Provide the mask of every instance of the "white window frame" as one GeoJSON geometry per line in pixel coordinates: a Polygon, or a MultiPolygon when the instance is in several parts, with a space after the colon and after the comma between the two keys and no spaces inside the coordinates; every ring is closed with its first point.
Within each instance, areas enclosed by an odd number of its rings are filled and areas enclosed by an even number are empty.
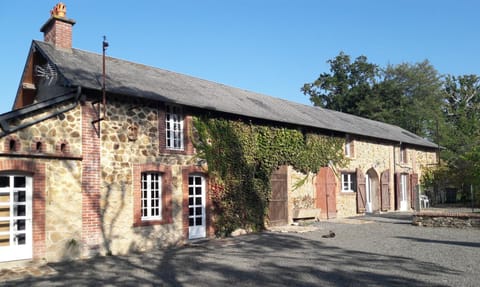
{"type": "Polygon", "coordinates": [[[405,146],[401,145],[400,148],[400,163],[407,163],[407,150],[405,146]]]}
{"type": "Polygon", "coordinates": [[[400,187],[401,197],[401,201],[407,201],[408,183],[408,174],[401,174],[400,177],[400,187]]]}
{"type": "Polygon", "coordinates": [[[184,150],[184,123],[182,109],[180,106],[172,105],[166,105],[165,110],[165,132],[166,148],[172,150],[184,150]]]}
{"type": "Polygon", "coordinates": [[[141,175],[141,220],[147,221],[150,220],[162,220],[162,175],[157,172],[143,172],[141,175]]]}
{"type": "Polygon", "coordinates": [[[355,188],[356,174],[354,173],[350,173],[346,172],[341,174],[341,180],[342,192],[355,192],[355,188]]]}
{"type": "Polygon", "coordinates": [[[345,144],[345,150],[344,150],[346,158],[347,157],[351,157],[351,139],[349,135],[346,135],[345,144]]]}

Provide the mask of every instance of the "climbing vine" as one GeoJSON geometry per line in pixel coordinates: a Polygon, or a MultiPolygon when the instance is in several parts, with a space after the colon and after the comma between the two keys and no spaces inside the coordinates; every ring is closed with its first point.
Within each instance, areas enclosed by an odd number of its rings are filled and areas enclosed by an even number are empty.
{"type": "Polygon", "coordinates": [[[219,236],[227,235],[237,228],[243,228],[251,230],[260,230],[264,228],[264,221],[267,211],[270,193],[270,176],[275,169],[281,165],[291,165],[297,170],[306,174],[315,173],[322,167],[326,166],[330,163],[342,165],[346,162],[343,153],[343,139],[338,137],[329,137],[311,133],[304,134],[301,130],[297,129],[256,124],[220,118],[194,117],[194,142],[199,157],[207,161],[210,180],[210,188],[213,207],[215,230],[219,236]]]}

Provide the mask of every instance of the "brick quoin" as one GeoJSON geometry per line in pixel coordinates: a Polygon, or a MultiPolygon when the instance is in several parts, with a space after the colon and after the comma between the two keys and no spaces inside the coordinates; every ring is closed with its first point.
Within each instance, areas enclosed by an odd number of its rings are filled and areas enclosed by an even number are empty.
{"type": "Polygon", "coordinates": [[[40,259],[45,257],[46,247],[45,215],[46,201],[45,197],[46,187],[45,164],[40,163],[36,163],[32,161],[14,160],[7,160],[9,159],[0,161],[0,172],[6,172],[10,171],[23,172],[27,173],[32,176],[33,186],[32,195],[32,221],[33,259],[40,259]]]}
{"type": "Polygon", "coordinates": [[[82,113],[82,153],[83,157],[82,168],[82,179],[81,183],[82,187],[82,241],[84,245],[84,251],[88,252],[91,250],[98,250],[101,238],[101,229],[100,196],[101,185],[100,174],[100,140],[95,131],[92,124],[92,120],[97,118],[96,112],[92,105],[86,103],[81,107],[82,113]]]}

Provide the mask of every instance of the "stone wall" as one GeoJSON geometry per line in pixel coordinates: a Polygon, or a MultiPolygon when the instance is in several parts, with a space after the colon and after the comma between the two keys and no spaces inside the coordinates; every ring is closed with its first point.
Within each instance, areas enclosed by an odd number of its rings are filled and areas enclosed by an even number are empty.
{"type": "Polygon", "coordinates": [[[363,138],[355,138],[353,141],[353,152],[346,167],[336,167],[335,170],[337,175],[337,217],[345,217],[357,215],[356,200],[356,193],[347,193],[341,192],[341,180],[340,176],[342,172],[356,172],[357,170],[365,174],[369,171],[380,179],[382,172],[389,170],[389,175],[390,210],[394,210],[394,200],[395,196],[394,191],[394,174],[399,173],[418,174],[420,180],[423,172],[423,169],[429,165],[436,163],[436,153],[433,151],[427,151],[411,147],[407,147],[407,161],[404,163],[400,163],[400,149],[399,145],[363,138]]]}
{"type": "Polygon", "coordinates": [[[101,211],[102,233],[104,244],[103,251],[115,254],[123,254],[133,250],[145,250],[158,246],[175,244],[183,239],[182,212],[182,202],[183,198],[182,185],[182,174],[181,167],[192,164],[192,156],[177,154],[160,154],[159,138],[166,136],[159,131],[159,121],[164,120],[159,118],[159,112],[162,108],[158,103],[132,100],[128,101],[111,99],[108,105],[107,120],[102,121],[101,149],[102,185],[101,211]],[[151,164],[171,166],[172,176],[170,181],[172,193],[172,221],[167,223],[149,226],[140,226],[134,227],[133,164],[151,164]]]}
{"type": "Polygon", "coordinates": [[[287,178],[289,192],[288,197],[288,219],[289,223],[293,222],[293,209],[311,209],[316,207],[315,175],[311,174],[306,175],[293,169],[290,165],[288,168],[288,180],[287,178]]]}
{"type": "Polygon", "coordinates": [[[464,228],[468,228],[472,227],[476,228],[480,228],[480,214],[468,213],[454,213],[432,212],[421,212],[414,214],[412,224],[414,225],[429,227],[445,227],[464,228]]]}
{"type": "MultiPolygon", "coordinates": [[[[34,242],[34,249],[38,244],[44,247],[45,253],[39,254],[34,250],[34,254],[49,261],[56,261],[66,259],[75,258],[80,255],[81,235],[81,159],[82,155],[81,138],[81,116],[80,105],[75,108],[58,116],[42,121],[32,126],[25,128],[0,139],[0,150],[2,154],[0,161],[8,161],[11,153],[19,161],[41,164],[45,166],[45,174],[40,175],[45,181],[44,199],[34,195],[34,200],[44,200],[43,211],[33,211],[37,214],[45,214],[44,226],[39,227],[44,231],[44,243],[34,242]],[[9,143],[12,140],[16,141],[16,149],[12,151],[9,143]]],[[[38,114],[32,118],[38,118],[53,112],[47,109],[43,112],[38,114]]],[[[39,205],[34,203],[34,207],[39,205]]]]}

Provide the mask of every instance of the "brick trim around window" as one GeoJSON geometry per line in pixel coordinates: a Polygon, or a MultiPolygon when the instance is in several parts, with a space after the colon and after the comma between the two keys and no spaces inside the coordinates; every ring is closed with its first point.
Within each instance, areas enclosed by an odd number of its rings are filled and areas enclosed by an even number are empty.
{"type": "Polygon", "coordinates": [[[169,224],[173,223],[172,210],[172,174],[171,167],[159,164],[151,163],[146,164],[135,164],[133,167],[133,198],[134,208],[133,215],[133,227],[169,224]],[[160,173],[162,178],[161,204],[162,220],[142,220],[141,207],[141,175],[146,172],[151,172],[160,173]]]}
{"type": "Polygon", "coordinates": [[[33,259],[40,259],[45,257],[46,247],[45,214],[46,204],[45,199],[46,185],[45,164],[37,163],[31,161],[15,160],[2,160],[0,163],[0,172],[6,172],[10,171],[15,172],[19,171],[29,173],[32,177],[33,182],[32,191],[32,237],[33,259]]]}
{"type": "Polygon", "coordinates": [[[179,150],[169,149],[166,146],[166,110],[166,104],[160,104],[158,110],[158,119],[159,141],[159,150],[161,154],[169,154],[194,155],[194,149],[193,144],[190,137],[192,124],[193,125],[192,116],[186,114],[187,110],[182,106],[183,112],[183,150],[179,150]]]}

